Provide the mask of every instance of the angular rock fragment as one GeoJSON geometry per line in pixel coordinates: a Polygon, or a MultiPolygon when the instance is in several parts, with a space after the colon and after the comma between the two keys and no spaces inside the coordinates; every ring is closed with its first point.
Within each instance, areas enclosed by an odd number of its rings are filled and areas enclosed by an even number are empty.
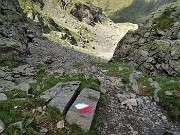
{"type": "Polygon", "coordinates": [[[44,93],[45,94],[40,97],[46,100],[44,101],[50,101],[49,104],[51,106],[57,107],[60,111],[62,114],[65,111],[75,96],[76,96],[78,88],[79,88],[80,82],[78,81],[74,81],[70,82],[62,83],[61,82],[57,84],[53,87],[44,93]]]}
{"type": "Polygon", "coordinates": [[[0,90],[3,90],[10,91],[14,89],[15,89],[15,85],[17,85],[13,82],[0,79],[0,90]]]}
{"type": "Polygon", "coordinates": [[[7,100],[7,96],[3,93],[0,93],[0,101],[2,101],[7,100]]]}
{"type": "Polygon", "coordinates": [[[0,119],[0,135],[4,130],[4,124],[0,119]]]}
{"type": "Polygon", "coordinates": [[[128,99],[125,95],[121,94],[117,94],[117,96],[120,102],[122,102],[128,99]]]}
{"type": "Polygon", "coordinates": [[[128,99],[124,101],[120,104],[122,105],[126,105],[130,110],[133,110],[133,106],[137,107],[135,106],[137,106],[137,102],[136,99],[128,99]]]}
{"type": "Polygon", "coordinates": [[[84,88],[73,104],[70,108],[66,115],[66,119],[69,124],[75,124],[79,126],[83,131],[89,131],[90,128],[94,117],[97,104],[98,101],[100,97],[100,92],[98,92],[89,88],[84,88]],[[90,112],[82,113],[78,112],[78,109],[75,107],[79,104],[89,105],[88,106],[90,107],[88,108],[93,108],[93,110],[89,111],[90,112]]]}

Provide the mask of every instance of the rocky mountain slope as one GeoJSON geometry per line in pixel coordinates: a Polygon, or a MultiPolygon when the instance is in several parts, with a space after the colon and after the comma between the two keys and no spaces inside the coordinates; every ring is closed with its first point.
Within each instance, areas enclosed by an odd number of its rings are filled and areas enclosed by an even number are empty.
{"type": "MultiPolygon", "coordinates": [[[[161,6],[166,3],[171,2],[171,0],[92,0],[91,2],[95,5],[101,7],[106,15],[111,18],[114,22],[118,23],[119,22],[125,22],[138,23],[143,21],[148,14],[156,10],[161,6]]],[[[88,0],[82,0],[83,2],[87,2],[88,4],[88,0]]]]}
{"type": "MultiPolygon", "coordinates": [[[[110,58],[116,45],[119,41],[129,29],[133,30],[136,26],[131,24],[115,24],[103,14],[102,10],[91,3],[86,3],[77,1],[63,0],[0,0],[0,134],[5,135],[90,135],[111,135],[115,134],[128,135],[136,135],[140,134],[151,135],[165,135],[169,134],[178,135],[180,132],[180,124],[178,120],[180,116],[180,88],[178,76],[172,77],[151,77],[134,68],[131,68],[126,61],[112,61],[108,63],[106,59],[110,58]]],[[[170,5],[175,8],[170,9],[175,13],[170,20],[169,11],[167,14],[157,18],[157,26],[164,29],[164,25],[169,28],[173,24],[172,28],[170,32],[176,33],[179,28],[179,23],[174,24],[172,20],[178,13],[175,5],[170,5]],[[169,23],[164,23],[167,19],[169,23]],[[162,24],[159,20],[163,20],[162,24]]],[[[175,61],[177,61],[177,53],[176,48],[169,54],[173,55],[175,61]]],[[[175,34],[171,39],[172,44],[177,41],[179,36],[175,34]]],[[[173,34],[163,29],[165,38],[173,34]]],[[[150,39],[159,38],[159,34],[151,35],[150,39]]],[[[134,36],[140,36],[140,33],[134,36]]]]}
{"type": "Polygon", "coordinates": [[[20,0],[20,4],[29,18],[38,22],[45,34],[45,36],[54,41],[67,46],[72,47],[77,50],[91,54],[95,54],[101,57],[105,56],[105,59],[110,59],[116,46],[118,42],[125,34],[128,30],[128,26],[130,26],[129,29],[133,29],[138,27],[130,24],[124,25],[115,24],[102,13],[102,9],[92,5],[91,3],[83,3],[72,1],[56,1],[54,0],[50,1],[46,0],[42,1],[34,1],[32,2],[28,0],[26,2],[21,0],[20,0]]]}
{"type": "Polygon", "coordinates": [[[180,25],[179,20],[180,14],[179,9],[180,1],[177,1],[177,2],[162,6],[162,7],[155,12],[150,15],[146,21],[145,20],[143,24],[141,24],[138,30],[134,32],[129,32],[119,43],[114,54],[113,58],[117,60],[126,60],[131,61],[131,63],[134,67],[138,68],[143,71],[150,75],[154,76],[159,75],[164,75],[175,76],[179,74],[180,72],[180,45],[179,41],[180,37],[180,25]]]}

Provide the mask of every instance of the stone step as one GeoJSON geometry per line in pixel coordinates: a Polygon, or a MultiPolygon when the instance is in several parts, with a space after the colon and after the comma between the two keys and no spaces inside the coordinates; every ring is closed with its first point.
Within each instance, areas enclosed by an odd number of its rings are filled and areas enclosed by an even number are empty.
{"type": "Polygon", "coordinates": [[[84,88],[77,98],[68,111],[66,115],[66,121],[70,124],[75,124],[79,126],[84,132],[85,130],[85,132],[90,130],[91,125],[94,118],[96,107],[100,97],[100,92],[98,92],[92,89],[88,88],[84,88]],[[83,103],[87,105],[88,105],[94,109],[90,112],[84,114],[80,114],[75,106],[78,104],[83,104],[83,103]]]}
{"type": "Polygon", "coordinates": [[[52,106],[53,106],[59,109],[61,113],[65,113],[68,109],[77,96],[78,93],[78,89],[81,82],[79,81],[74,81],[70,82],[62,83],[61,82],[57,84],[53,87],[47,91],[41,96],[40,97],[44,99],[45,99],[45,101],[49,102],[49,105],[52,106]]]}

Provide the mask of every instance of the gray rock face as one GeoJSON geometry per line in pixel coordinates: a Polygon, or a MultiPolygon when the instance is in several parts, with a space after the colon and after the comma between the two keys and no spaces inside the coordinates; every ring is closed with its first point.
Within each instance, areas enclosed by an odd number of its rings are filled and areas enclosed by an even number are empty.
{"type": "Polygon", "coordinates": [[[100,97],[100,93],[94,90],[87,88],[83,89],[82,91],[73,104],[70,108],[66,115],[66,119],[69,124],[75,124],[79,126],[83,131],[89,131],[90,128],[93,120],[97,104],[98,101],[100,97]],[[77,110],[75,106],[76,105],[80,103],[83,103],[88,105],[94,108],[93,109],[91,112],[84,114],[80,114],[77,110]]]}
{"type": "Polygon", "coordinates": [[[128,99],[125,95],[121,94],[117,94],[117,96],[120,102],[122,102],[128,99]]]}
{"type": "Polygon", "coordinates": [[[1,17],[2,21],[0,29],[1,33],[0,31],[0,61],[11,60],[22,60],[23,56],[27,53],[27,47],[25,43],[27,42],[26,36],[26,32],[27,28],[25,24],[26,20],[26,17],[19,5],[18,0],[10,1],[12,0],[2,0],[0,5],[1,17]]]}
{"type": "Polygon", "coordinates": [[[178,34],[180,30],[179,16],[180,12],[179,5],[180,5],[180,1],[176,1],[178,2],[171,3],[163,6],[149,16],[146,21],[139,25],[139,29],[133,32],[130,32],[119,42],[114,54],[113,59],[118,60],[127,60],[132,63],[133,63],[134,68],[138,68],[142,71],[152,76],[160,75],[163,76],[175,76],[180,73],[180,59],[179,61],[180,55],[180,44],[180,40],[178,34]],[[165,21],[172,20],[166,25],[162,25],[160,21],[159,20],[163,18],[165,21]]]}
{"type": "Polygon", "coordinates": [[[7,96],[3,93],[0,93],[0,101],[2,101],[7,100],[7,96]]]}
{"type": "Polygon", "coordinates": [[[18,121],[18,122],[11,124],[11,126],[14,126],[19,129],[22,129],[23,125],[23,122],[22,121],[18,121]]]}
{"type": "Polygon", "coordinates": [[[46,101],[50,101],[49,104],[51,106],[57,107],[60,111],[62,114],[66,109],[66,108],[77,93],[78,87],[79,89],[80,82],[78,81],[72,81],[74,82],[60,83],[56,84],[56,85],[44,93],[45,94],[40,97],[46,100],[46,101]]]}
{"type": "Polygon", "coordinates": [[[153,96],[156,102],[159,102],[158,92],[162,89],[161,88],[157,82],[152,80],[152,78],[147,79],[149,80],[151,86],[155,89],[154,94],[154,96],[153,96]]]}
{"type": "Polygon", "coordinates": [[[133,91],[138,94],[139,94],[139,89],[138,84],[136,80],[135,74],[133,72],[131,75],[130,73],[129,79],[132,85],[133,91]]]}
{"type": "Polygon", "coordinates": [[[128,99],[124,101],[120,104],[123,105],[125,105],[129,108],[127,109],[133,110],[133,106],[136,107],[137,106],[137,102],[136,99],[128,99]]]}
{"type": "Polygon", "coordinates": [[[2,90],[9,91],[15,89],[16,84],[14,82],[3,80],[0,79],[0,92],[2,90]]]}
{"type": "Polygon", "coordinates": [[[80,21],[84,21],[88,24],[93,26],[96,24],[94,23],[101,22],[100,17],[100,16],[102,13],[102,9],[100,8],[95,7],[91,7],[87,5],[79,3],[76,3],[74,9],[71,10],[71,14],[75,17],[80,21]]]}
{"type": "Polygon", "coordinates": [[[5,127],[3,122],[0,120],[0,134],[3,132],[5,127]]]}

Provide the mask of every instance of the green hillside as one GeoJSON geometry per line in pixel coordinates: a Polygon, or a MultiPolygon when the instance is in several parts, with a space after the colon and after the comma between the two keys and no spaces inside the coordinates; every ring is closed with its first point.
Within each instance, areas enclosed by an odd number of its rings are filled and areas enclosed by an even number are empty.
{"type": "MultiPolygon", "coordinates": [[[[143,19],[144,21],[144,17],[148,15],[150,13],[156,10],[157,8],[166,3],[171,1],[173,0],[91,0],[93,1],[85,0],[81,0],[81,2],[89,3],[93,3],[93,4],[102,8],[105,14],[109,17],[115,22],[128,22],[137,23],[142,22],[143,19]]],[[[73,0],[73,2],[77,2],[77,0],[73,0]]]]}

